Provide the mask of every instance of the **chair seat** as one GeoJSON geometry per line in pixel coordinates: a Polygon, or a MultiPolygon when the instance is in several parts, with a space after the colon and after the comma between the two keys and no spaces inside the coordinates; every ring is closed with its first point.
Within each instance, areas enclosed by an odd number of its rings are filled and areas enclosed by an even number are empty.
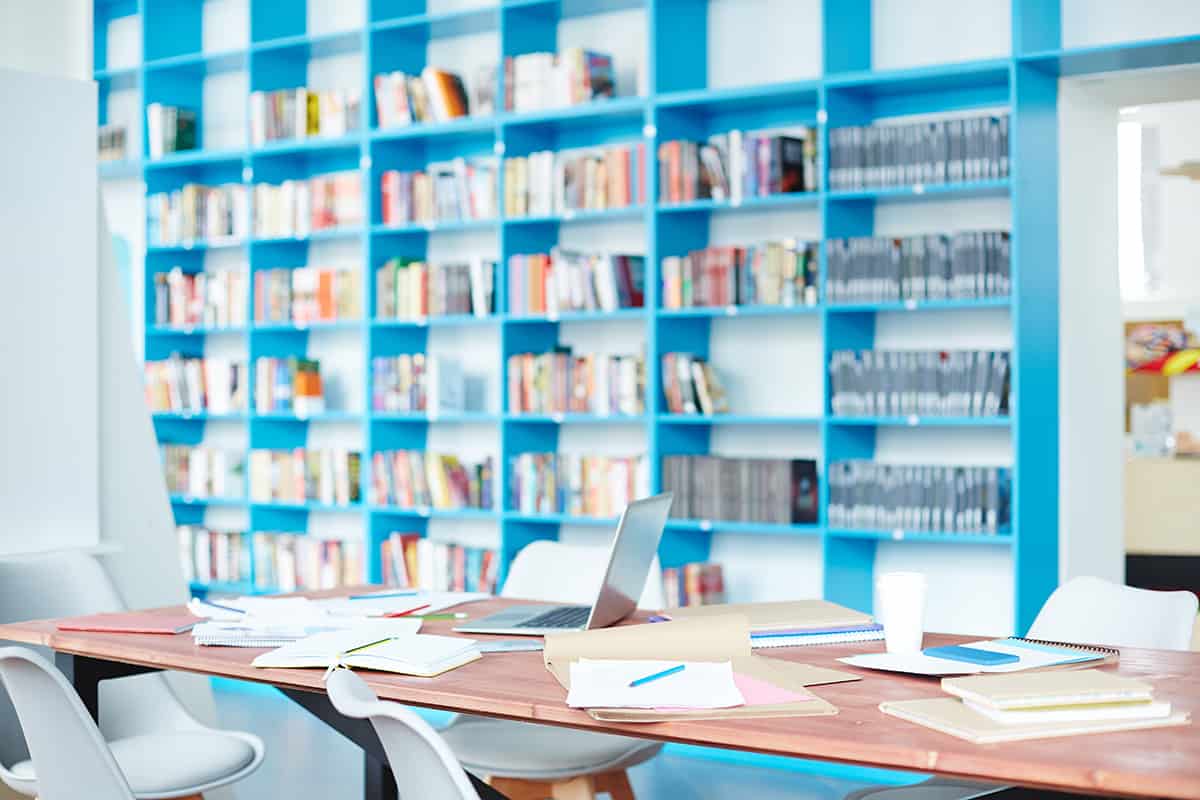
{"type": "MultiPolygon", "coordinates": [[[[255,749],[243,738],[216,731],[198,730],[155,733],[113,740],[108,743],[114,757],[136,797],[141,798],[161,798],[194,794],[199,789],[221,783],[251,765],[255,758],[255,749]]],[[[17,780],[28,785],[12,787],[30,795],[36,795],[36,775],[32,760],[27,760],[13,766],[10,770],[17,780]]]]}
{"type": "Polygon", "coordinates": [[[465,716],[458,718],[440,732],[468,772],[484,776],[547,780],[584,775],[598,774],[635,765],[653,757],[662,747],[661,743],[639,739],[528,723],[465,716]]]}

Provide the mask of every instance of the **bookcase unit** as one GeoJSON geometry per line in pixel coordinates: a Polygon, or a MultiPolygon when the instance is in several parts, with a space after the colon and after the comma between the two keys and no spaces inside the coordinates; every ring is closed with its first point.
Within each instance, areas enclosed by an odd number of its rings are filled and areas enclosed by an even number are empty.
{"type": "MultiPolygon", "coordinates": [[[[236,329],[179,331],[153,326],[153,276],[179,264],[186,272],[203,270],[207,243],[146,248],[146,359],[203,354],[211,336],[239,337],[249,357],[305,355],[312,338],[339,331],[358,343],[366,382],[373,356],[425,352],[431,331],[442,327],[493,326],[499,340],[499,401],[491,411],[436,416],[371,412],[369,386],[362,392],[362,409],[301,418],[253,412],[221,418],[247,427],[249,448],[303,447],[320,425],[350,425],[361,434],[365,487],[373,451],[425,448],[434,426],[463,425],[494,431],[499,439],[497,511],[376,508],[367,503],[333,510],[316,504],[266,505],[246,501],[172,497],[177,522],[201,523],[207,506],[247,508],[249,529],[304,532],[313,511],[353,515],[362,524],[369,579],[381,579],[379,544],[391,530],[425,531],[431,519],[486,520],[498,525],[501,577],[514,555],[530,541],[556,538],[561,525],[610,525],[613,521],[507,511],[510,459],[519,453],[557,450],[563,426],[634,425],[643,434],[654,488],[660,488],[663,456],[709,453],[714,432],[726,426],[803,429],[820,437],[819,464],[874,456],[881,432],[896,428],[999,431],[1012,438],[1012,529],[995,535],[829,529],[823,522],[829,489],[822,471],[820,520],[811,526],[672,519],[659,550],[664,567],[708,558],[714,533],[808,537],[820,543],[825,597],[870,612],[876,547],[882,541],[994,546],[1010,549],[1016,632],[1025,631],[1058,579],[1058,265],[1057,79],[1061,75],[1200,62],[1200,37],[1066,50],[1061,47],[1061,4],[1039,0],[1011,0],[1012,51],[1006,58],[894,70],[872,69],[872,0],[823,0],[821,21],[823,68],[813,79],[710,89],[707,0],[511,0],[466,10],[430,11],[425,0],[366,0],[361,26],[331,33],[309,32],[305,0],[249,0],[248,44],[214,53],[202,49],[202,0],[97,0],[95,57],[102,123],[109,89],[136,87],[143,107],[153,101],[205,110],[204,76],[245,71],[250,91],[303,86],[310,59],[353,52],[362,53],[360,129],[344,137],[250,145],[248,124],[237,148],[199,141],[199,149],[149,161],[143,134],[139,157],[101,167],[104,176],[142,175],[147,193],[200,183],[275,181],[352,168],[362,172],[366,223],[360,228],[230,245],[251,271],[307,263],[312,244],[340,240],[361,254],[364,319],[303,326],[255,323],[236,329]],[[880,209],[982,196],[1007,197],[1011,206],[1012,298],[830,305],[803,306],[660,309],[660,259],[709,245],[713,221],[723,216],[804,207],[819,217],[819,240],[873,234],[880,209]],[[801,124],[817,128],[824,175],[829,128],[901,116],[963,112],[1002,109],[1010,114],[1010,177],[998,180],[752,197],[735,204],[710,199],[668,206],[658,203],[657,144],[672,139],[801,124]],[[645,93],[558,109],[377,130],[372,77],[382,70],[420,71],[439,38],[494,32],[498,46],[494,59],[557,47],[557,30],[564,19],[638,8],[646,18],[645,93]],[[880,316],[949,312],[969,326],[973,312],[1006,309],[1012,325],[1012,404],[1009,416],[976,418],[841,418],[831,411],[828,363],[832,350],[872,348],[880,316]],[[647,203],[618,210],[399,227],[382,226],[379,178],[387,169],[418,169],[433,160],[495,153],[502,156],[613,143],[645,145],[647,203]],[[679,416],[666,413],[658,359],[671,350],[708,355],[718,320],[809,320],[821,333],[823,406],[770,415],[679,416]],[[640,325],[646,352],[646,411],[636,418],[514,415],[505,396],[504,362],[510,354],[550,349],[559,342],[562,323],[640,325]],[[507,314],[505,269],[510,255],[549,250],[567,226],[621,220],[642,225],[647,268],[645,308],[515,318],[507,314]],[[480,231],[497,239],[497,314],[486,319],[447,317],[421,321],[373,320],[375,268],[392,256],[426,257],[432,236],[445,231],[480,231]],[[141,22],[144,61],[137,68],[108,69],[104,30],[110,20],[135,14],[141,22]]],[[[156,414],[153,423],[162,442],[198,443],[213,416],[156,414]]],[[[197,591],[250,591],[248,585],[193,585],[197,591]]]]}

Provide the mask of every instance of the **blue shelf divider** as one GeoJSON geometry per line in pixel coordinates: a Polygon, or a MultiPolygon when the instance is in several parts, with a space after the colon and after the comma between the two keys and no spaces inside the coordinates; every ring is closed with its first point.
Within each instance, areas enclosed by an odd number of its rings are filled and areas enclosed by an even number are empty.
{"type": "MultiPolygon", "coordinates": [[[[707,452],[714,426],[815,426],[821,435],[821,462],[873,457],[878,430],[895,426],[1005,430],[1015,444],[1012,532],[990,537],[910,532],[828,530],[825,524],[789,526],[695,520],[672,520],[660,551],[664,566],[708,558],[712,533],[817,537],[821,541],[825,597],[870,611],[875,552],[878,541],[993,544],[1012,548],[1015,628],[1022,633],[1057,582],[1057,183],[1057,75],[1200,62],[1200,36],[1069,50],[1062,48],[1060,2],[1012,0],[1013,52],[1008,58],[903,70],[871,69],[872,0],[823,0],[823,74],[809,80],[731,88],[708,86],[708,4],[700,0],[513,0],[466,11],[430,12],[425,0],[370,0],[363,27],[331,34],[309,32],[304,1],[249,0],[249,40],[243,48],[214,54],[202,50],[202,1],[105,0],[96,4],[95,70],[104,124],[108,91],[137,89],[142,107],[153,101],[204,109],[202,82],[208,74],[245,69],[251,91],[304,86],[310,59],[361,51],[363,102],[360,130],[335,140],[305,140],[226,150],[201,149],[150,162],[145,149],[125,162],[100,166],[104,177],[143,176],[149,193],[195,182],[282,180],[338,168],[362,172],[366,226],[291,239],[149,247],[145,261],[147,359],[162,358],[175,351],[202,356],[208,336],[246,337],[249,357],[304,353],[312,337],[345,330],[361,337],[366,376],[372,356],[424,350],[429,327],[497,325],[502,357],[555,345],[561,321],[644,326],[647,355],[647,412],[636,417],[530,416],[510,413],[506,396],[493,412],[438,415],[337,412],[302,420],[255,414],[219,419],[206,415],[154,415],[163,441],[196,443],[208,424],[248,425],[251,447],[303,447],[314,424],[352,424],[362,430],[365,473],[374,450],[425,446],[430,425],[478,425],[498,427],[500,502],[510,477],[509,459],[519,453],[556,450],[561,425],[634,425],[643,428],[656,491],[663,456],[707,452]],[[818,319],[826,360],[833,349],[872,347],[877,313],[1009,308],[1015,345],[1012,418],[841,418],[824,409],[795,409],[785,417],[682,417],[664,413],[658,356],[677,348],[707,355],[714,318],[818,319]],[[822,239],[873,233],[878,204],[941,202],[981,195],[1007,196],[1011,200],[1014,286],[1012,298],[780,308],[659,309],[660,258],[708,245],[712,215],[799,207],[819,216],[822,239]],[[1003,106],[1011,112],[1011,179],[748,198],[740,206],[705,200],[674,206],[657,203],[657,144],[675,138],[791,124],[817,125],[824,153],[830,128],[899,115],[956,111],[1003,106]],[[431,234],[493,230],[498,238],[498,313],[487,319],[459,317],[412,322],[370,319],[304,326],[253,324],[232,330],[153,327],[153,278],[177,265],[192,273],[204,269],[203,253],[217,249],[243,252],[249,271],[306,263],[310,243],[333,239],[360,245],[365,311],[373,308],[374,269],[391,255],[423,256],[431,234]],[[421,70],[431,41],[493,30],[499,43],[495,58],[555,48],[561,19],[639,8],[647,17],[646,97],[625,97],[576,107],[378,130],[373,99],[373,74],[386,69],[421,70]],[[645,204],[614,211],[388,228],[381,224],[379,180],[383,170],[459,155],[506,153],[614,143],[645,146],[645,204]],[[554,246],[564,226],[638,221],[645,226],[648,307],[605,314],[525,318],[508,316],[504,272],[509,255],[554,246]],[[133,68],[109,68],[106,40],[107,23],[134,14],[140,18],[145,62],[133,68]]],[[[612,521],[500,511],[404,510],[366,505],[331,510],[316,504],[273,506],[234,500],[173,497],[178,520],[198,522],[207,506],[232,505],[248,509],[250,527],[304,532],[309,512],[330,510],[361,517],[370,580],[381,578],[378,544],[395,525],[424,532],[428,519],[493,519],[500,529],[501,578],[515,552],[531,541],[556,537],[559,525],[609,525],[612,521]]],[[[195,586],[196,591],[247,591],[239,586],[195,586]]],[[[828,372],[822,367],[825,398],[830,395],[828,372]]],[[[822,480],[821,507],[829,499],[822,480]]]]}

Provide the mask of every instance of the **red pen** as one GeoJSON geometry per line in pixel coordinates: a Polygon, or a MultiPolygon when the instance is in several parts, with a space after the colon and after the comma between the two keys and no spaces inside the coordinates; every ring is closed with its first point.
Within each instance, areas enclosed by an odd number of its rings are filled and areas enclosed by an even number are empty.
{"type": "Polygon", "coordinates": [[[384,618],[394,618],[407,616],[429,607],[430,603],[426,603],[401,612],[393,612],[383,615],[384,618]]]}

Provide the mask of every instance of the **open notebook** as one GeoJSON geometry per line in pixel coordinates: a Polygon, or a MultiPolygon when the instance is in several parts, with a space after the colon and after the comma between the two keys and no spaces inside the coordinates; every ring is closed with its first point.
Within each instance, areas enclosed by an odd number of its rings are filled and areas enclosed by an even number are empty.
{"type": "Polygon", "coordinates": [[[350,630],[318,634],[280,647],[255,658],[252,666],[263,668],[322,668],[347,667],[426,677],[432,677],[481,658],[476,641],[471,639],[391,631],[388,625],[379,623],[350,630]]]}
{"type": "Polygon", "coordinates": [[[1119,651],[1113,648],[1052,642],[1015,637],[966,643],[968,647],[1018,656],[1017,662],[987,666],[931,656],[922,652],[898,654],[884,652],[858,655],[838,659],[843,663],[862,668],[931,676],[965,675],[983,673],[1005,673],[1038,670],[1075,669],[1101,666],[1116,663],[1119,659],[1119,651]]]}

